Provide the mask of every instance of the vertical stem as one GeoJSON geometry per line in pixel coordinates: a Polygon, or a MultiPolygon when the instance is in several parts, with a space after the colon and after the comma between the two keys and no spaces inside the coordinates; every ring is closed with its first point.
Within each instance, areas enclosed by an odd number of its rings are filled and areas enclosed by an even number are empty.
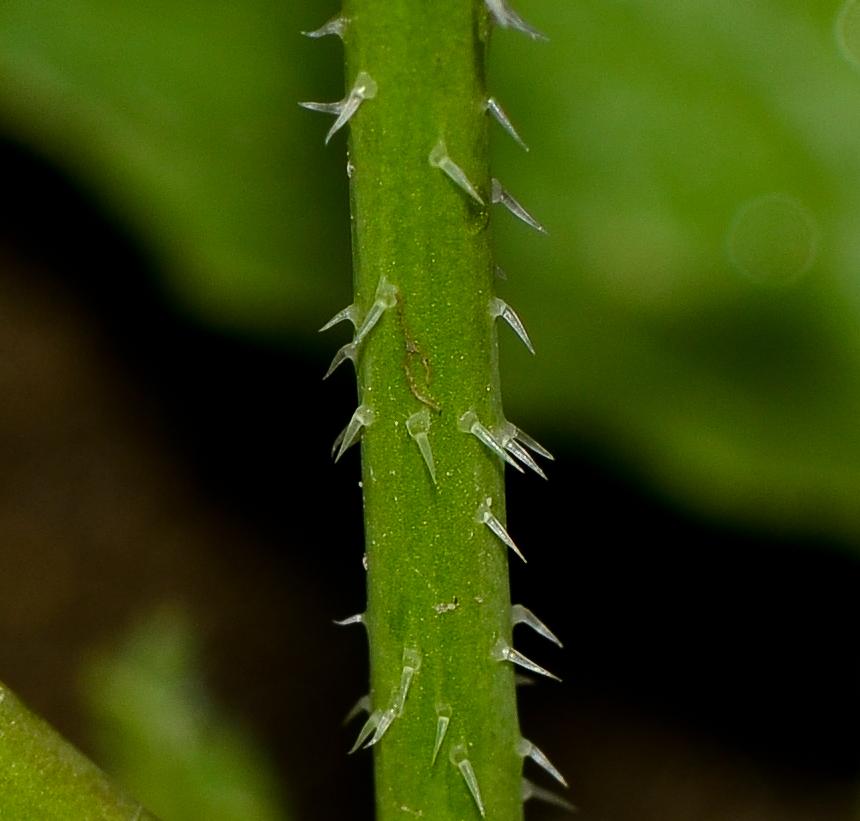
{"type": "Polygon", "coordinates": [[[401,821],[406,813],[437,821],[488,818],[512,821],[521,818],[519,738],[512,667],[493,656],[499,641],[511,646],[511,617],[506,546],[478,515],[488,509],[504,524],[503,464],[499,456],[464,428],[463,415],[494,432],[503,424],[497,365],[489,204],[491,200],[485,86],[486,11],[481,0],[345,0],[346,89],[366,75],[375,83],[375,95],[365,100],[351,122],[349,147],[357,324],[374,311],[385,310],[360,343],[356,355],[363,418],[362,469],[365,508],[372,716],[364,731],[374,744],[378,821],[401,821]]]}

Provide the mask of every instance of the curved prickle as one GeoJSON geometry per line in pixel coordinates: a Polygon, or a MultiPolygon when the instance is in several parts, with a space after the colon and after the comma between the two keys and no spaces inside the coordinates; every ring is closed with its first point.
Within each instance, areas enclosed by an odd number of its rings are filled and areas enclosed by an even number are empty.
{"type": "Polygon", "coordinates": [[[528,448],[542,456],[554,460],[553,456],[536,442],[506,420],[494,431],[494,437],[501,446],[544,479],[548,478],[524,447],[528,448]]]}
{"type": "Polygon", "coordinates": [[[437,717],[437,723],[433,754],[431,761],[431,767],[435,762],[447,732],[452,712],[451,708],[448,704],[437,703],[436,707],[437,717]]]}
{"type": "Polygon", "coordinates": [[[568,787],[567,782],[558,770],[552,764],[542,751],[531,742],[522,737],[517,744],[517,754],[522,758],[528,757],[530,758],[566,788],[568,787]]]}
{"type": "Polygon", "coordinates": [[[359,624],[366,625],[365,613],[359,613],[342,620],[334,620],[333,624],[340,626],[347,626],[353,624],[359,624]]]}
{"type": "Polygon", "coordinates": [[[344,718],[343,725],[347,724],[358,715],[363,712],[370,714],[372,711],[372,702],[370,694],[367,694],[359,698],[344,718]]]}
{"type": "Polygon", "coordinates": [[[397,692],[394,700],[393,709],[397,718],[402,715],[409,689],[414,676],[421,666],[421,657],[417,650],[408,649],[404,651],[403,659],[404,665],[402,669],[400,685],[397,692]]]}
{"type": "Polygon", "coordinates": [[[354,362],[356,357],[358,348],[356,342],[350,342],[341,347],[337,352],[322,380],[328,379],[337,368],[345,361],[349,359],[354,362]]]}
{"type": "Polygon", "coordinates": [[[488,497],[480,506],[477,513],[476,520],[488,526],[491,531],[525,563],[527,563],[527,561],[498,518],[493,514],[491,509],[492,499],[488,497]]]}
{"type": "Polygon", "coordinates": [[[379,320],[385,311],[395,306],[398,291],[397,287],[388,281],[383,273],[379,280],[373,302],[361,324],[357,327],[353,343],[359,345],[379,320]]]}
{"type": "Polygon", "coordinates": [[[532,438],[510,423],[505,424],[514,430],[513,438],[519,441],[527,448],[533,452],[549,460],[554,461],[554,456],[547,450],[532,438]]]}
{"type": "Polygon", "coordinates": [[[486,104],[487,110],[491,113],[494,118],[511,137],[527,152],[530,150],[528,146],[523,140],[498,102],[494,97],[488,97],[486,104]]]}
{"type": "Polygon", "coordinates": [[[483,200],[462,169],[448,155],[445,140],[440,138],[429,155],[429,161],[432,166],[441,170],[459,187],[468,194],[480,204],[484,204],[483,200]]]}
{"type": "Polygon", "coordinates": [[[517,335],[529,351],[530,353],[535,354],[535,350],[528,334],[521,320],[512,308],[505,302],[499,298],[495,297],[491,300],[490,307],[490,312],[492,317],[501,317],[517,335]]]}
{"type": "Polygon", "coordinates": [[[577,808],[572,804],[556,794],[537,785],[524,777],[521,782],[521,800],[525,802],[531,799],[539,800],[570,812],[576,812],[577,808]]]}
{"type": "Polygon", "coordinates": [[[346,17],[341,14],[337,14],[316,30],[300,32],[305,36],[311,38],[320,38],[326,36],[333,35],[343,39],[346,29],[350,22],[349,18],[346,17]]]}
{"type": "Polygon", "coordinates": [[[485,5],[494,21],[498,25],[503,28],[511,28],[526,34],[532,38],[545,41],[549,38],[537,29],[524,21],[510,6],[505,0],[485,0],[485,5]]]}
{"type": "Polygon", "coordinates": [[[506,441],[504,446],[509,452],[521,461],[540,476],[546,480],[548,478],[544,472],[529,454],[515,439],[511,438],[506,441]]]}
{"type": "Polygon", "coordinates": [[[542,675],[560,682],[560,678],[533,662],[518,651],[509,646],[501,637],[494,646],[490,656],[496,661],[508,661],[532,672],[542,675]]]}
{"type": "Polygon", "coordinates": [[[343,100],[331,103],[309,102],[301,102],[300,105],[306,109],[335,115],[336,119],[326,136],[325,141],[327,145],[335,133],[348,123],[358,110],[364,100],[375,98],[377,91],[377,84],[367,72],[361,71],[358,75],[351,91],[343,100]]]}
{"type": "Polygon", "coordinates": [[[475,802],[482,817],[485,817],[485,811],[477,779],[470,761],[467,757],[467,749],[465,744],[459,744],[452,748],[449,756],[451,763],[455,765],[459,770],[475,802]]]}
{"type": "Polygon", "coordinates": [[[370,715],[363,726],[354,745],[347,753],[352,754],[358,750],[364,743],[378,728],[383,714],[383,710],[374,710],[370,715]]]}
{"type": "Polygon", "coordinates": [[[524,472],[522,468],[506,451],[503,446],[499,443],[488,429],[479,422],[477,415],[473,410],[469,410],[461,416],[458,422],[458,429],[463,432],[473,434],[486,446],[494,453],[520,472],[524,472]]]}
{"type": "Polygon", "coordinates": [[[364,745],[367,749],[380,741],[390,727],[397,715],[395,707],[390,707],[381,715],[378,722],[373,737],[364,745]]]}
{"type": "Polygon", "coordinates": [[[511,611],[511,621],[512,627],[518,624],[525,624],[530,627],[543,637],[554,643],[559,647],[563,647],[562,643],[535,615],[532,611],[521,605],[517,604],[512,606],[511,611]]]}
{"type": "Polygon", "coordinates": [[[546,230],[501,184],[498,180],[494,178],[491,183],[492,197],[493,204],[501,204],[515,216],[529,226],[542,233],[547,234],[546,230]]]}
{"type": "Polygon", "coordinates": [[[319,330],[320,333],[328,330],[343,321],[348,320],[356,327],[357,323],[358,309],[355,304],[351,304],[340,311],[319,330]]]}
{"type": "MultiPolygon", "coordinates": [[[[368,718],[350,752],[355,752],[363,743],[365,748],[371,747],[381,740],[390,727],[394,720],[402,715],[410,687],[414,676],[421,667],[421,655],[417,649],[408,648],[403,651],[403,665],[399,685],[396,690],[391,705],[385,710],[375,710],[368,718]]],[[[369,708],[369,695],[367,704],[369,708]]]]}
{"type": "Polygon", "coordinates": [[[435,466],[431,447],[428,436],[431,419],[428,408],[424,408],[409,417],[406,422],[407,432],[411,436],[418,446],[429,472],[434,485],[436,484],[436,479],[435,466]]]}
{"type": "Polygon", "coordinates": [[[335,462],[339,461],[345,451],[358,441],[364,428],[369,426],[375,421],[375,413],[372,408],[362,404],[357,408],[348,424],[337,438],[333,446],[333,453],[336,448],[337,452],[335,458],[335,462]]]}
{"type": "Polygon", "coordinates": [[[357,326],[353,340],[340,348],[336,354],[323,379],[327,379],[345,360],[350,359],[355,362],[358,352],[359,346],[379,320],[386,310],[395,306],[398,291],[396,286],[389,282],[383,273],[379,280],[373,303],[360,324],[357,323],[358,309],[352,304],[334,316],[320,331],[326,330],[341,321],[348,320],[357,326]]]}

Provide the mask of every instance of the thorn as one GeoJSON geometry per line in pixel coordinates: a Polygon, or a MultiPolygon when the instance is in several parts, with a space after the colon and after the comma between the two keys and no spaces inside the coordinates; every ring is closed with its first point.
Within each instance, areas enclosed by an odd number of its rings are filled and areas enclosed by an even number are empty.
{"type": "Polygon", "coordinates": [[[551,641],[560,647],[563,647],[562,642],[536,617],[532,611],[521,605],[512,605],[511,612],[512,627],[518,624],[525,624],[530,627],[543,637],[551,641]]]}
{"type": "Polygon", "coordinates": [[[488,97],[486,104],[487,110],[491,113],[494,118],[515,141],[527,152],[530,150],[528,146],[523,140],[498,102],[494,97],[488,97]]]}
{"type": "Polygon", "coordinates": [[[337,462],[346,450],[358,441],[363,428],[370,426],[375,421],[375,412],[367,406],[362,404],[356,410],[347,426],[335,442],[335,446],[340,445],[334,462],[337,462]]]}
{"type": "Polygon", "coordinates": [[[512,308],[505,302],[499,298],[493,298],[491,301],[491,315],[495,317],[501,317],[511,328],[531,353],[535,355],[535,350],[527,332],[521,320],[512,308]]]}
{"type": "Polygon", "coordinates": [[[366,748],[373,746],[383,737],[397,716],[393,707],[386,710],[380,717],[373,737],[363,746],[366,748]]]}
{"type": "Polygon", "coordinates": [[[542,751],[531,742],[522,737],[517,744],[517,753],[522,758],[529,757],[566,788],[569,786],[561,774],[548,759],[542,751]]]}
{"type": "Polygon", "coordinates": [[[338,435],[335,440],[332,447],[331,453],[331,457],[334,459],[339,448],[345,437],[349,425],[347,425],[338,435]]]}
{"type": "Polygon", "coordinates": [[[337,115],[343,110],[344,101],[330,102],[332,103],[321,102],[306,101],[298,103],[300,106],[306,109],[322,113],[337,115]]]}
{"type": "Polygon", "coordinates": [[[450,706],[442,703],[437,703],[436,708],[438,718],[437,721],[436,735],[433,754],[431,762],[431,766],[435,763],[449,725],[452,710],[450,706]]]}
{"type": "Polygon", "coordinates": [[[341,364],[348,359],[354,362],[357,351],[357,346],[354,342],[350,342],[341,347],[337,352],[322,380],[327,380],[339,366],[341,364]]]}
{"type": "Polygon", "coordinates": [[[348,319],[357,326],[353,340],[340,348],[336,354],[323,379],[327,379],[345,360],[350,359],[355,362],[359,345],[377,323],[384,312],[396,304],[397,287],[390,283],[383,273],[380,278],[372,305],[360,325],[357,325],[357,308],[352,304],[340,312],[325,326],[321,330],[325,330],[344,319],[348,319]]]}
{"type": "Polygon", "coordinates": [[[337,14],[318,29],[311,31],[301,31],[304,36],[315,39],[330,35],[334,35],[342,39],[347,27],[351,21],[346,17],[341,14],[337,14]]]}
{"type": "Polygon", "coordinates": [[[523,686],[531,686],[537,684],[534,678],[520,674],[515,674],[514,683],[516,687],[523,686]]]}
{"type": "Polygon", "coordinates": [[[544,472],[525,449],[514,439],[510,439],[505,444],[505,448],[513,455],[544,479],[547,480],[548,478],[544,472]]]}
{"type": "Polygon", "coordinates": [[[359,613],[342,620],[334,620],[333,623],[339,626],[345,626],[353,624],[365,624],[365,613],[359,613]]]}
{"type": "Polygon", "coordinates": [[[494,274],[497,279],[504,281],[506,281],[507,277],[503,269],[499,265],[495,265],[494,274]]]}
{"type": "Polygon", "coordinates": [[[421,658],[420,653],[416,650],[408,649],[404,651],[403,658],[404,664],[401,675],[401,682],[394,701],[393,709],[395,713],[395,718],[402,715],[408,693],[414,675],[420,667],[421,663],[421,658]]]}
{"type": "Polygon", "coordinates": [[[372,703],[370,695],[366,694],[360,698],[350,710],[344,719],[343,724],[346,725],[359,714],[366,711],[369,715],[372,711],[372,703]]]}
{"type": "Polygon", "coordinates": [[[323,332],[328,330],[343,321],[348,320],[355,326],[357,323],[357,308],[353,303],[339,312],[321,328],[320,327],[319,332],[323,332]]]}
{"type": "Polygon", "coordinates": [[[441,137],[429,155],[429,161],[432,166],[440,169],[458,186],[467,193],[481,205],[485,203],[469,180],[465,173],[448,155],[445,141],[441,137]]]}
{"type": "Polygon", "coordinates": [[[521,466],[508,454],[504,448],[493,436],[488,429],[479,422],[476,414],[473,410],[469,410],[461,416],[458,422],[458,427],[460,431],[473,434],[486,446],[497,455],[520,472],[524,472],[521,466]]]}
{"type": "Polygon", "coordinates": [[[578,810],[574,805],[552,792],[536,785],[524,777],[521,782],[521,798],[524,803],[533,798],[573,813],[578,812],[578,810]]]}
{"type": "Polygon", "coordinates": [[[514,435],[514,439],[516,439],[533,452],[547,459],[554,461],[554,456],[537,442],[518,428],[513,428],[516,432],[514,435]]]}
{"type": "Polygon", "coordinates": [[[547,479],[546,475],[520,443],[529,447],[534,452],[553,460],[552,455],[545,449],[506,420],[505,419],[495,432],[495,437],[500,445],[543,478],[547,479]]]}
{"type": "Polygon", "coordinates": [[[425,408],[412,415],[407,419],[406,425],[408,433],[415,441],[419,448],[432,479],[434,486],[436,482],[435,466],[431,447],[428,436],[429,429],[431,420],[429,410],[425,408]]]}
{"type": "Polygon", "coordinates": [[[492,651],[492,656],[495,661],[509,661],[514,664],[518,665],[534,673],[546,676],[560,682],[561,679],[533,662],[523,655],[508,645],[501,637],[497,642],[492,651]]]}
{"type": "Polygon", "coordinates": [[[337,131],[350,121],[357,111],[364,100],[375,98],[377,91],[377,84],[366,72],[360,71],[352,88],[345,99],[334,103],[300,102],[301,106],[307,109],[329,114],[336,114],[336,119],[326,136],[324,143],[328,144],[330,140],[337,131]]]}
{"type": "Polygon", "coordinates": [[[357,751],[378,726],[381,718],[383,714],[381,710],[376,710],[371,713],[363,726],[355,743],[347,754],[352,754],[357,751]]]}
{"type": "Polygon", "coordinates": [[[503,28],[511,28],[519,31],[529,36],[533,39],[546,41],[550,38],[524,21],[508,4],[505,0],[485,0],[485,4],[495,23],[503,28]]]}
{"type": "Polygon", "coordinates": [[[485,817],[485,811],[480,792],[478,782],[470,761],[466,756],[466,747],[463,743],[452,748],[449,758],[451,762],[458,767],[477,806],[482,817],[485,817]]]}
{"type": "Polygon", "coordinates": [[[495,517],[490,508],[493,499],[488,497],[481,505],[478,510],[477,521],[486,524],[495,535],[506,545],[515,552],[525,564],[527,561],[507,532],[502,524],[497,517],[495,517]]]}
{"type": "Polygon", "coordinates": [[[529,226],[542,233],[547,234],[546,229],[513,198],[495,177],[492,181],[492,202],[501,204],[508,209],[511,213],[529,226]]]}
{"type": "Polygon", "coordinates": [[[395,305],[398,291],[397,287],[388,281],[383,273],[378,283],[373,302],[361,325],[357,328],[353,342],[356,346],[359,345],[380,319],[384,312],[395,305]]]}

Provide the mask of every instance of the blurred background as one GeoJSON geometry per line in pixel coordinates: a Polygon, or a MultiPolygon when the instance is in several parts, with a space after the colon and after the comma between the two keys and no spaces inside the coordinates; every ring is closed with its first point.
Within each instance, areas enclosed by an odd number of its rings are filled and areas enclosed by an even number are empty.
{"type": "MultiPolygon", "coordinates": [[[[503,30],[493,38],[489,84],[532,151],[494,131],[494,174],[549,228],[547,239],[498,214],[499,293],[521,315],[539,352],[535,359],[501,332],[506,415],[557,454],[548,484],[515,475],[510,480],[509,529],[532,560],[513,569],[514,599],[534,609],[565,642],[564,653],[519,635],[519,647],[565,680],[521,689],[522,728],[569,777],[571,799],[589,821],[853,819],[859,814],[860,434],[860,3],[792,0],[517,0],[517,11],[552,38],[542,44],[503,30]]],[[[367,682],[365,636],[330,622],[364,609],[358,453],[332,466],[328,449],[355,405],[355,381],[345,368],[321,383],[339,334],[315,331],[351,299],[344,135],[323,146],[328,121],[299,108],[297,101],[343,97],[341,43],[300,37],[338,11],[328,0],[5,0],[0,6],[0,634],[0,679],[169,821],[230,818],[329,820],[372,817],[370,755],[345,756],[358,729],[340,724],[367,682]]],[[[529,820],[561,817],[553,806],[528,805],[529,820]]]]}

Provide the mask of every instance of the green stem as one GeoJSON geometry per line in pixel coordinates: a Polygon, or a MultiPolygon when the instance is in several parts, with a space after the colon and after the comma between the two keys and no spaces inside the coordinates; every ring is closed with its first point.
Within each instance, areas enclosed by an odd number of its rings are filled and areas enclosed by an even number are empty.
{"type": "Polygon", "coordinates": [[[35,716],[7,689],[0,684],[0,817],[17,821],[156,821],[155,817],[124,792],[101,771],[41,719],[35,716]]]}
{"type": "Polygon", "coordinates": [[[346,88],[364,84],[369,93],[351,122],[349,149],[355,276],[355,320],[364,339],[349,352],[356,360],[363,422],[362,461],[368,583],[367,625],[371,652],[371,717],[362,734],[374,744],[378,820],[401,821],[405,813],[433,819],[521,819],[521,763],[512,665],[499,660],[501,651],[513,642],[506,545],[488,526],[489,514],[505,522],[503,464],[500,457],[468,430],[477,422],[496,435],[504,426],[498,378],[489,205],[491,201],[484,65],[489,18],[480,0],[345,0],[346,88]],[[361,322],[384,311],[369,331],[361,322]]]}
{"type": "Polygon", "coordinates": [[[374,746],[378,821],[400,821],[404,813],[441,821],[485,817],[515,821],[522,817],[522,757],[529,755],[560,779],[541,753],[519,736],[512,662],[546,673],[512,650],[512,625],[521,620],[554,639],[530,612],[509,603],[508,549],[520,552],[505,530],[504,460],[522,470],[513,457],[543,475],[522,445],[549,455],[505,420],[500,396],[496,318],[502,316],[532,349],[516,315],[494,295],[489,205],[500,201],[533,226],[542,230],[489,176],[488,111],[512,132],[503,114],[488,97],[485,82],[486,45],[491,22],[541,37],[500,0],[346,0],[342,14],[311,36],[335,33],[345,40],[347,95],[340,104],[303,104],[338,116],[328,136],[350,121],[348,169],[352,204],[355,302],[332,320],[350,319],[356,327],[354,340],[339,350],[329,372],[348,358],[357,363],[359,405],[341,438],[338,456],[361,436],[368,595],[367,612],[359,618],[368,628],[371,656],[370,715],[354,747],[374,746]]]}

